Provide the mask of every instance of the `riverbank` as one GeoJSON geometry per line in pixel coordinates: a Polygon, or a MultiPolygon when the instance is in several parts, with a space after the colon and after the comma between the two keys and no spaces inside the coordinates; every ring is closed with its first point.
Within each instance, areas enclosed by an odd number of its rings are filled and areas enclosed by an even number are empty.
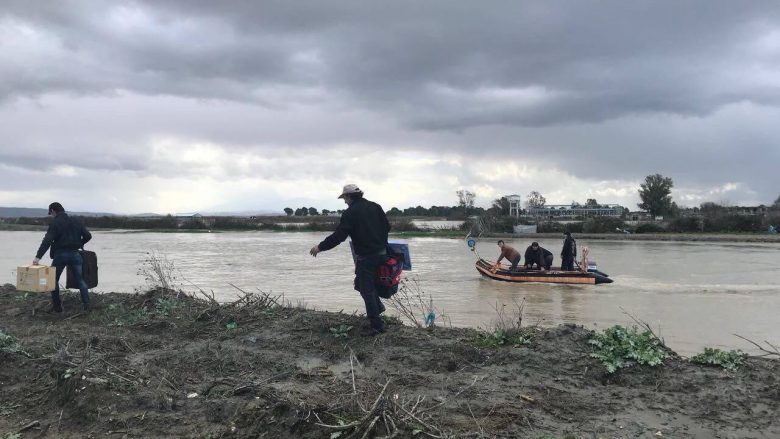
{"type": "Polygon", "coordinates": [[[573,326],[528,330],[529,342],[518,346],[479,347],[477,330],[436,328],[431,331],[402,325],[394,319],[388,319],[388,333],[373,337],[359,336],[362,317],[280,306],[276,298],[260,295],[225,304],[155,292],[137,295],[111,294],[94,295],[92,312],[82,315],[75,294],[66,295],[64,316],[47,314],[47,295],[21,293],[8,286],[0,288],[0,329],[11,337],[4,339],[0,353],[0,436],[19,432],[20,437],[286,437],[325,438],[380,437],[395,427],[399,437],[590,437],[759,438],[780,436],[780,423],[775,415],[780,408],[780,362],[750,357],[738,372],[695,365],[674,355],[658,367],[637,366],[608,375],[600,362],[590,357],[592,332],[573,326]]]}

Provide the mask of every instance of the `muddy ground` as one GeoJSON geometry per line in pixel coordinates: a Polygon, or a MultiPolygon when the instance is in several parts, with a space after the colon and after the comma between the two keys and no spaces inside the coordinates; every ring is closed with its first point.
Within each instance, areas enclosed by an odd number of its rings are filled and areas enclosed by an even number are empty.
{"type": "Polygon", "coordinates": [[[695,365],[681,358],[669,358],[660,367],[632,367],[610,375],[591,357],[590,331],[572,325],[535,330],[530,344],[521,346],[477,347],[474,343],[475,330],[436,328],[432,331],[405,326],[391,318],[386,335],[360,336],[361,317],[276,306],[269,299],[256,296],[235,304],[218,306],[205,300],[176,299],[156,291],[138,295],[106,294],[93,296],[93,311],[81,314],[76,295],[66,295],[64,316],[49,314],[46,295],[19,293],[9,285],[0,288],[0,329],[19,344],[6,340],[0,355],[0,438],[74,437],[126,438],[196,437],[200,438],[297,437],[311,438],[410,437],[645,438],[780,438],[780,360],[752,358],[737,372],[695,365]]]}

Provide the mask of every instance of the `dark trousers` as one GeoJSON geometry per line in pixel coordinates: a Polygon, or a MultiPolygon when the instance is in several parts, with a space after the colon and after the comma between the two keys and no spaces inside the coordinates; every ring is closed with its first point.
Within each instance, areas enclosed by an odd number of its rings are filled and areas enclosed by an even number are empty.
{"type": "Polygon", "coordinates": [[[355,283],[355,287],[360,293],[365,303],[366,310],[366,314],[372,328],[381,331],[384,329],[384,324],[379,315],[384,312],[385,308],[377,294],[375,283],[376,272],[379,265],[385,257],[385,255],[371,255],[373,256],[358,257],[355,272],[356,276],[355,283]]]}
{"type": "Polygon", "coordinates": [[[512,259],[511,263],[510,271],[516,271],[519,263],[520,263],[521,258],[522,257],[518,256],[513,260],[512,259]]]}
{"type": "Polygon", "coordinates": [[[544,268],[549,271],[553,263],[553,256],[551,255],[549,255],[545,257],[544,268]]]}
{"type": "Polygon", "coordinates": [[[574,258],[572,257],[565,257],[567,258],[563,258],[562,263],[561,269],[565,271],[573,271],[574,269],[574,258]]]}
{"type": "Polygon", "coordinates": [[[83,261],[81,256],[78,251],[64,251],[55,255],[52,264],[56,269],[55,289],[51,294],[53,304],[57,307],[61,307],[61,300],[59,286],[59,281],[63,272],[66,267],[72,271],[78,282],[81,296],[81,301],[85,304],[89,303],[89,294],[87,285],[82,276],[82,267],[83,261]]]}
{"type": "Polygon", "coordinates": [[[526,267],[527,269],[531,269],[535,262],[541,269],[543,265],[543,267],[547,270],[551,270],[550,269],[553,263],[553,256],[551,255],[547,255],[544,260],[544,264],[542,265],[537,261],[526,261],[526,267]]]}

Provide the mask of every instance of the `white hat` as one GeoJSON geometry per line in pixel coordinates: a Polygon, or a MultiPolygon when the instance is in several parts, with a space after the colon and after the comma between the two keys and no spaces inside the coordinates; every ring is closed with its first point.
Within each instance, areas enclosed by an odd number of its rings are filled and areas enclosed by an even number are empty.
{"type": "Polygon", "coordinates": [[[343,187],[343,189],[342,194],[337,198],[344,198],[345,195],[347,195],[359,193],[363,194],[362,190],[360,190],[358,186],[354,184],[348,184],[343,187]]]}

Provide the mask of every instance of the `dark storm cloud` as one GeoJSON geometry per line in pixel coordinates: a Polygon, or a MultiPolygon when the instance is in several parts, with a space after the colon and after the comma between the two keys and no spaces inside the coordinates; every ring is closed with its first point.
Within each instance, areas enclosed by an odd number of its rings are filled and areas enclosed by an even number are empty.
{"type": "MultiPolygon", "coordinates": [[[[208,0],[154,0],[116,3],[85,0],[42,2],[5,0],[0,11],[0,109],[7,113],[0,121],[0,160],[9,165],[33,169],[64,164],[86,168],[154,173],[171,164],[152,163],[152,139],[169,136],[235,150],[251,148],[263,155],[270,151],[388,145],[413,151],[452,151],[472,157],[486,155],[545,165],[584,179],[636,181],[655,171],[671,175],[680,186],[703,191],[730,182],[744,183],[761,200],[774,199],[773,164],[780,161],[776,124],[780,95],[780,3],[752,1],[652,2],[648,1],[430,2],[301,1],[219,2],[208,0]],[[30,98],[45,101],[56,95],[56,112],[28,112],[9,123],[10,107],[30,98]],[[34,148],[55,148],[58,158],[37,159],[34,148]]],[[[271,176],[288,172],[270,167],[271,176]]]]}
{"type": "MultiPolygon", "coordinates": [[[[55,39],[56,45],[74,60],[55,77],[42,72],[5,81],[0,93],[5,97],[59,90],[81,93],[128,89],[140,92],[251,101],[280,106],[295,98],[294,90],[287,96],[268,95],[268,87],[320,88],[377,111],[387,113],[413,127],[427,129],[456,129],[493,124],[533,126],[577,122],[596,122],[638,113],[708,114],[726,103],[745,101],[776,105],[780,96],[777,84],[762,84],[778,66],[777,47],[763,50],[758,43],[778,28],[780,5],[767,2],[501,2],[486,4],[459,2],[395,2],[382,4],[366,2],[229,2],[167,0],[117,4],[88,1],[47,3],[11,2],[6,5],[6,23],[26,23],[55,39]]],[[[18,66],[5,66],[13,74],[18,66]]]]}

